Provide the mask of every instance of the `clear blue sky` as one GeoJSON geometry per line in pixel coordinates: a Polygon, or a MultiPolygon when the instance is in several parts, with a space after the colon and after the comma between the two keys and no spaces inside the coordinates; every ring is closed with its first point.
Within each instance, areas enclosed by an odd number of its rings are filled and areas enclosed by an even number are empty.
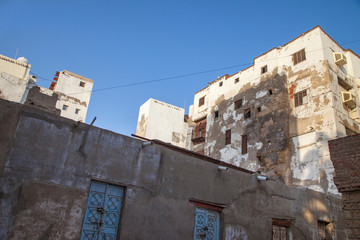
{"type": "MultiPolygon", "coordinates": [[[[264,1],[221,1],[203,0],[129,1],[23,0],[0,0],[0,54],[14,58],[18,47],[18,56],[25,56],[32,65],[32,72],[51,80],[56,71],[65,69],[94,80],[94,91],[91,98],[86,122],[91,122],[95,115],[97,119],[94,125],[126,135],[136,132],[136,127],[139,107],[151,97],[181,107],[185,107],[186,112],[193,101],[194,93],[206,86],[210,82],[227,73],[232,74],[252,64],[253,58],[274,47],[282,45],[317,25],[321,26],[332,38],[345,48],[349,48],[360,55],[360,0],[264,1]],[[146,84],[112,89],[104,91],[95,91],[100,89],[194,73],[242,64],[244,66],[146,84]]],[[[51,83],[38,78],[38,85],[48,87],[51,83]]]]}

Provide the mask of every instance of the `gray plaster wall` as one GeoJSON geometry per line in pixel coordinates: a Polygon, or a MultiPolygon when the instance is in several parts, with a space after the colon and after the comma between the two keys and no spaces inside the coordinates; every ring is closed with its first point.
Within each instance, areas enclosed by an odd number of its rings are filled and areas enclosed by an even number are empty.
{"type": "Polygon", "coordinates": [[[8,134],[0,138],[1,158],[4,162],[0,177],[0,239],[79,239],[91,180],[104,181],[125,187],[125,193],[119,226],[118,239],[192,239],[195,219],[195,207],[188,199],[212,202],[226,205],[221,214],[220,239],[271,239],[273,218],[289,219],[293,222],[289,231],[292,239],[314,239],[318,237],[317,220],[331,222],[333,239],[347,239],[346,235],[340,199],[309,190],[304,190],[284,185],[273,180],[259,182],[253,175],[233,169],[219,171],[216,164],[188,155],[186,151],[176,151],[157,143],[143,148],[142,141],[84,124],[77,124],[73,121],[32,108],[8,102],[0,101],[0,131],[8,134]]]}

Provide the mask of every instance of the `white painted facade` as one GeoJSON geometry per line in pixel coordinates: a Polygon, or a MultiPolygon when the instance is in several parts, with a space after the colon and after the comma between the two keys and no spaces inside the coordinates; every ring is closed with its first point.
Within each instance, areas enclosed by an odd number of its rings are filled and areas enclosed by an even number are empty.
{"type": "Polygon", "coordinates": [[[17,60],[7,57],[3,55],[0,55],[0,97],[9,101],[12,101],[22,103],[26,100],[26,96],[29,89],[34,85],[36,81],[35,77],[29,75],[30,70],[31,66],[26,60],[20,60],[25,58],[20,58],[17,60]]]}
{"type": "Polygon", "coordinates": [[[85,122],[87,111],[88,106],[90,101],[91,94],[93,86],[93,80],[89,79],[68,71],[64,70],[59,73],[59,76],[55,86],[54,87],[54,92],[58,94],[58,100],[55,108],[61,109],[61,116],[72,119],[78,121],[85,122]]]}
{"type": "MultiPolygon", "coordinates": [[[[220,110],[218,106],[223,101],[235,101],[235,96],[266,82],[266,79],[276,75],[286,77],[287,91],[289,95],[289,119],[285,119],[289,125],[288,129],[290,144],[288,148],[290,153],[289,159],[279,159],[279,161],[290,161],[288,170],[280,169],[284,172],[282,176],[287,184],[304,186],[317,191],[338,194],[337,189],[333,182],[334,170],[329,154],[327,143],[329,139],[345,136],[347,131],[359,132],[359,122],[360,101],[359,97],[360,85],[360,57],[350,50],[344,50],[318,26],[281,47],[275,48],[254,59],[253,65],[230,76],[226,75],[212,82],[205,88],[195,94],[194,103],[189,110],[189,117],[193,122],[206,117],[206,135],[203,145],[205,154],[250,170],[257,170],[263,167],[256,156],[272,142],[256,141],[251,140],[251,133],[247,133],[249,137],[248,142],[248,153],[242,154],[241,150],[241,136],[245,133],[247,125],[256,120],[258,113],[256,109],[261,106],[263,112],[268,108],[277,108],[271,105],[271,101],[268,105],[260,105],[260,101],[266,98],[271,98],[269,90],[277,94],[279,89],[268,87],[260,90],[252,95],[243,95],[243,106],[251,106],[254,111],[251,118],[245,119],[243,111],[235,111],[234,104],[228,104],[226,109],[221,109],[223,113],[215,120],[214,112],[220,110]],[[349,92],[355,97],[356,107],[351,110],[342,103],[341,92],[345,90],[338,84],[338,77],[344,80],[350,87],[349,92]],[[228,129],[234,129],[240,125],[244,127],[239,131],[231,131],[231,143],[220,148],[215,146],[228,129]],[[307,94],[303,99],[304,103],[295,108],[294,95],[305,89],[307,94]],[[334,61],[334,52],[343,54],[347,60],[346,64],[339,67],[334,61]],[[306,59],[294,65],[293,54],[303,49],[305,50],[306,59]],[[215,121],[221,125],[220,132],[220,138],[213,138],[214,133],[209,134],[215,121]],[[262,74],[262,68],[267,65],[267,72],[262,74]],[[199,100],[204,97],[204,104],[200,105],[199,100]]],[[[198,151],[192,142],[188,141],[187,148],[198,151]]]]}
{"type": "Polygon", "coordinates": [[[139,112],[137,128],[136,133],[139,136],[144,137],[150,139],[156,139],[181,147],[185,147],[186,142],[186,138],[187,124],[184,120],[184,109],[151,98],[143,104],[140,108],[139,112]]]}
{"type": "MultiPolygon", "coordinates": [[[[56,78],[58,79],[53,82],[54,86],[52,90],[41,87],[40,92],[51,96],[55,93],[58,94],[58,100],[55,107],[61,110],[61,116],[77,121],[85,122],[88,107],[91,95],[93,84],[93,80],[89,79],[68,71],[64,69],[56,78]]],[[[30,72],[31,66],[24,57],[17,60],[1,55],[0,56],[0,98],[24,104],[30,88],[36,85],[36,77],[29,74],[30,72]]]]}

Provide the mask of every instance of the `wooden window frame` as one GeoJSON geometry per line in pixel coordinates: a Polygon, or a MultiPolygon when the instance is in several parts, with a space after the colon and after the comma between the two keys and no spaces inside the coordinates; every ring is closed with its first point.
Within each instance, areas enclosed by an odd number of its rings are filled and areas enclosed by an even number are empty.
{"type": "Polygon", "coordinates": [[[299,51],[294,53],[292,56],[293,64],[295,65],[306,60],[305,48],[300,50],[299,51]]]}
{"type": "Polygon", "coordinates": [[[294,103],[295,107],[297,107],[303,105],[304,105],[304,97],[308,96],[307,95],[307,91],[306,89],[301,91],[300,91],[296,93],[294,93],[294,103]]]}
{"type": "Polygon", "coordinates": [[[268,65],[266,65],[262,67],[261,70],[261,74],[263,74],[267,72],[268,71],[267,66],[268,65]]]}
{"type": "Polygon", "coordinates": [[[243,99],[240,99],[234,102],[234,108],[235,110],[241,108],[243,105],[243,99]]]}
{"type": "Polygon", "coordinates": [[[241,153],[243,154],[247,154],[248,150],[247,145],[248,145],[247,140],[247,135],[242,135],[241,148],[241,153]]]}
{"type": "Polygon", "coordinates": [[[227,129],[229,130],[226,130],[225,135],[225,145],[231,144],[231,129],[227,129]]]}
{"type": "Polygon", "coordinates": [[[205,104],[205,96],[204,96],[200,98],[199,99],[199,107],[205,104]]]}

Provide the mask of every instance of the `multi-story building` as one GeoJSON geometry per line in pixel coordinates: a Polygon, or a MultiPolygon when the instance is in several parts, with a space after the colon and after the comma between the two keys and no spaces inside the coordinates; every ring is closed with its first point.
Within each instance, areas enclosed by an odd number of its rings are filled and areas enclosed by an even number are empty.
{"type": "MultiPolygon", "coordinates": [[[[58,99],[55,107],[61,110],[60,115],[64,117],[83,122],[85,121],[93,85],[93,80],[81,76],[65,70],[61,72],[57,72],[49,89],[41,87],[37,94],[45,94],[51,96],[55,93],[57,95],[58,99]]],[[[7,100],[24,104],[25,103],[30,89],[34,86],[36,86],[36,76],[31,75],[30,72],[31,66],[26,58],[21,57],[16,60],[2,55],[0,55],[0,98],[7,100]]]]}
{"type": "Polygon", "coordinates": [[[270,50],[254,59],[253,65],[230,76],[226,75],[217,79],[195,94],[194,103],[190,108],[189,116],[192,122],[189,129],[188,149],[195,151],[250,170],[260,170],[271,176],[281,178],[286,184],[304,186],[317,191],[337,194],[338,192],[333,182],[334,168],[330,159],[327,140],[359,132],[359,115],[360,57],[349,49],[345,50],[318,26],[284,45],[270,50]]]}
{"type": "MultiPolygon", "coordinates": [[[[287,184],[307,187],[316,191],[339,194],[333,180],[334,168],[330,159],[327,141],[333,139],[360,132],[359,108],[360,66],[360,57],[349,49],[345,50],[318,26],[284,45],[270,50],[254,59],[253,65],[230,76],[226,74],[212,82],[194,95],[194,104],[190,106],[187,132],[186,148],[243,168],[255,171],[259,170],[274,178],[278,178],[287,184]]],[[[166,141],[159,133],[150,138],[166,141]]],[[[171,130],[161,126],[155,132],[171,130]]]]}

